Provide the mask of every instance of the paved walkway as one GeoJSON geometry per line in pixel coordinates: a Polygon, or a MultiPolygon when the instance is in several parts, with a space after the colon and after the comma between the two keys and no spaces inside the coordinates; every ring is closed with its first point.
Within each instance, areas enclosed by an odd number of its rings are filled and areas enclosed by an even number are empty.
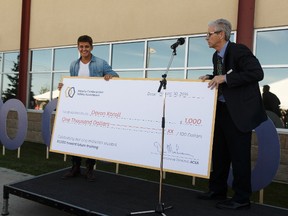
{"type": "MultiPolygon", "coordinates": [[[[36,202],[21,198],[12,194],[9,194],[9,205],[8,209],[9,213],[9,216],[64,216],[70,216],[72,215],[51,207],[40,204],[36,202]]],[[[17,182],[32,177],[32,176],[24,173],[20,173],[15,171],[0,167],[0,209],[2,214],[3,198],[3,185],[17,182]]]]}

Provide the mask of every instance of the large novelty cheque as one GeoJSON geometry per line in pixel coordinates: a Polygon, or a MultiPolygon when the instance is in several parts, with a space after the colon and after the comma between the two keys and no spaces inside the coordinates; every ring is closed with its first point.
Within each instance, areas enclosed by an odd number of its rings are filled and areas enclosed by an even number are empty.
{"type": "Polygon", "coordinates": [[[155,169],[159,169],[161,159],[160,155],[163,141],[163,170],[178,173],[209,178],[213,136],[216,100],[216,90],[209,89],[206,82],[181,80],[168,80],[166,89],[158,92],[159,80],[141,79],[114,79],[106,81],[102,78],[87,78],[63,77],[63,85],[58,102],[55,121],[50,146],[50,151],[113,162],[155,169]],[[162,131],[164,135],[162,141],[162,131]]]}

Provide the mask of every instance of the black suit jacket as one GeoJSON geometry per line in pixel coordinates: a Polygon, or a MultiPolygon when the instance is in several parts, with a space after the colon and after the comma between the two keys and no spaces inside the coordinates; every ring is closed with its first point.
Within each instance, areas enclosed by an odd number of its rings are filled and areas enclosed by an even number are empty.
{"type": "MultiPolygon", "coordinates": [[[[264,78],[264,72],[258,60],[245,45],[229,42],[224,55],[223,70],[224,74],[226,74],[226,83],[221,84],[222,86],[222,92],[225,99],[226,105],[234,123],[239,130],[243,132],[247,132],[253,130],[261,123],[267,119],[267,117],[262,100],[258,82],[264,78]]],[[[217,52],[215,52],[213,56],[213,61],[214,69],[212,79],[217,73],[217,68],[216,64],[217,60],[217,52]]]]}

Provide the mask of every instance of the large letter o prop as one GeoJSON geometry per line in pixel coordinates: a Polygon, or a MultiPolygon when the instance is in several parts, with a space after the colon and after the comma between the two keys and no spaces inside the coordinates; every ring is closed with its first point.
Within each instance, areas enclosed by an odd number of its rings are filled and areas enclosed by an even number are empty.
{"type": "MultiPolygon", "coordinates": [[[[258,142],[258,155],[256,163],[251,175],[251,183],[253,192],[258,191],[264,188],[271,183],[275,176],[277,172],[279,166],[280,160],[280,144],[278,135],[274,124],[271,119],[267,118],[269,119],[258,126],[255,130],[258,142]]],[[[232,184],[233,178],[232,169],[230,171],[228,182],[229,186],[233,185],[232,184]]]]}
{"type": "Polygon", "coordinates": [[[11,99],[7,101],[1,106],[0,113],[0,139],[2,143],[6,148],[10,150],[14,150],[18,148],[24,143],[26,136],[28,126],[27,113],[26,109],[21,101],[20,101],[16,99],[11,99]],[[15,138],[11,139],[7,134],[6,127],[7,129],[6,121],[8,113],[11,110],[15,110],[18,114],[18,131],[15,138]]]}
{"type": "Polygon", "coordinates": [[[44,111],[42,115],[42,135],[44,142],[47,146],[48,147],[50,146],[51,136],[51,117],[54,110],[56,109],[57,105],[58,99],[53,99],[46,105],[44,111]]]}

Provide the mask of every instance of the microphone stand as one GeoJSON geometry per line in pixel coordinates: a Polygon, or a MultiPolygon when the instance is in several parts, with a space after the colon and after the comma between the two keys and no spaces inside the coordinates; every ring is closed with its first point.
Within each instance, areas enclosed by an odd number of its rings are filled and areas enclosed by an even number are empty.
{"type": "Polygon", "coordinates": [[[159,190],[159,195],[158,204],[157,204],[155,209],[154,210],[140,211],[136,212],[132,212],[127,215],[136,215],[140,214],[157,213],[163,215],[161,216],[165,216],[167,215],[163,213],[167,210],[173,208],[173,206],[171,206],[165,207],[164,203],[162,201],[162,195],[163,175],[163,163],[164,149],[165,121],[165,115],[166,95],[166,90],[167,82],[166,78],[170,67],[172,63],[173,59],[176,54],[176,47],[172,47],[173,51],[165,73],[162,76],[162,80],[160,81],[160,85],[157,92],[161,92],[162,87],[164,89],[163,94],[163,113],[161,126],[162,128],[162,135],[161,150],[160,157],[161,155],[160,162],[160,171],[159,190]]]}

